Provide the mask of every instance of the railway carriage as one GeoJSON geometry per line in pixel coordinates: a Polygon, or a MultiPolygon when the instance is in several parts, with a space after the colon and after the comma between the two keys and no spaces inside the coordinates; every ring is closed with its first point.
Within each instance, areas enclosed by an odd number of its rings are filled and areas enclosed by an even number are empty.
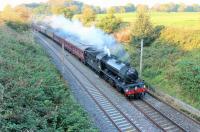
{"type": "Polygon", "coordinates": [[[64,44],[65,41],[56,31],[53,36],[53,40],[59,44],[61,47],[63,43],[64,44]]]}
{"type": "Polygon", "coordinates": [[[48,29],[48,27],[45,31],[45,33],[49,38],[53,39],[54,35],[54,33],[53,29],[48,29]]]}

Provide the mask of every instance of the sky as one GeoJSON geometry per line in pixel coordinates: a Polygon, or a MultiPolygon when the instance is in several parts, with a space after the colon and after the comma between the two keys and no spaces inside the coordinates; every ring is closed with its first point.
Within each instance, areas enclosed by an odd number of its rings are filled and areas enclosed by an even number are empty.
{"type": "MultiPolygon", "coordinates": [[[[136,5],[139,4],[146,4],[150,6],[151,6],[157,3],[167,3],[171,2],[176,3],[181,3],[181,2],[186,4],[189,5],[193,4],[194,3],[200,4],[200,0],[76,0],[79,1],[84,2],[84,3],[97,6],[104,7],[115,6],[120,5],[124,5],[128,3],[132,3],[136,5]]],[[[9,4],[14,7],[14,6],[24,3],[31,3],[35,2],[36,3],[41,2],[45,2],[49,0],[0,0],[0,10],[1,10],[8,4],[9,4]]]]}

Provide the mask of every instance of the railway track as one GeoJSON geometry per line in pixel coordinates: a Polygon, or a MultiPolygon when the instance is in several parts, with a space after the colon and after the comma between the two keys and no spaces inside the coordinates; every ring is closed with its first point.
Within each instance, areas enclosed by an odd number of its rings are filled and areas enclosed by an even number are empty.
{"type": "Polygon", "coordinates": [[[138,100],[136,101],[132,101],[131,104],[137,109],[141,112],[150,120],[158,127],[162,130],[168,132],[184,132],[185,130],[180,126],[174,122],[166,116],[156,109],[154,107],[144,100],[138,100]]]}
{"type": "MultiPolygon", "coordinates": [[[[119,131],[142,131],[137,124],[137,127],[126,113],[125,115],[120,108],[111,101],[102,91],[98,86],[94,83],[74,64],[68,60],[67,63],[71,63],[67,65],[65,61],[65,67],[71,71],[69,71],[72,75],[78,82],[86,92],[89,96],[95,102],[98,107],[115,127],[119,131]],[[71,69],[75,69],[74,70],[70,70],[71,69]],[[77,71],[76,73],[73,71],[77,71]],[[76,76],[79,75],[81,76],[76,76]]],[[[150,104],[144,100],[136,100],[138,101],[130,102],[130,104],[143,114],[148,119],[154,124],[162,131],[171,131],[176,132],[186,131],[186,130],[176,123],[166,116],[160,112],[150,104]]],[[[58,53],[58,49],[49,45],[47,41],[45,42],[45,40],[39,36],[41,40],[46,44],[45,48],[46,47],[52,51],[57,57],[58,59],[62,60],[62,56],[58,53]]]]}
{"type": "MultiPolygon", "coordinates": [[[[72,75],[78,82],[90,97],[96,104],[99,108],[105,115],[116,128],[117,130],[122,132],[126,131],[131,132],[137,132],[141,131],[129,118],[129,117],[120,110],[119,107],[114,104],[98,87],[84,74],[71,62],[69,61],[66,62],[66,61],[65,60],[64,65],[69,71],[72,75]],[[68,65],[66,64],[67,62],[68,64],[68,65]],[[77,76],[78,75],[80,76],[77,76]]],[[[62,60],[62,56],[53,48],[42,38],[39,35],[38,37],[46,44],[44,45],[43,43],[43,46],[49,49],[58,59],[62,60]]]]}
{"type": "Polygon", "coordinates": [[[196,120],[192,117],[189,115],[188,115],[180,110],[176,108],[172,105],[171,105],[167,102],[166,102],[163,100],[154,95],[152,92],[148,91],[148,94],[152,97],[160,102],[161,102],[168,106],[172,109],[173,109],[183,115],[191,120],[197,124],[200,124],[200,122],[196,120]]]}

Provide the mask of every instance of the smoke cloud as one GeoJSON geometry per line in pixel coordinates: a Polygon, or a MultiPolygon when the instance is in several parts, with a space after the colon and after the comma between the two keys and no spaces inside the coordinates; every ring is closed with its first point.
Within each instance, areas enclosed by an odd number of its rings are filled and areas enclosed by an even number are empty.
{"type": "Polygon", "coordinates": [[[58,34],[67,39],[71,39],[82,43],[85,44],[90,45],[109,54],[112,54],[117,56],[120,60],[127,61],[129,60],[129,56],[128,54],[120,43],[118,43],[112,35],[107,34],[103,31],[101,29],[97,28],[94,26],[88,27],[84,27],[82,23],[80,21],[76,20],[72,20],[72,21],[67,19],[63,16],[52,16],[47,18],[46,18],[42,21],[45,23],[55,30],[57,34],[58,34]]]}

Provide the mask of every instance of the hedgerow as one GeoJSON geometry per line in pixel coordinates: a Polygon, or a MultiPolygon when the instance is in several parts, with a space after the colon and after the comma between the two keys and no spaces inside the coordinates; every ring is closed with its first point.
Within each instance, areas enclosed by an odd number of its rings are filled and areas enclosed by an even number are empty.
{"type": "Polygon", "coordinates": [[[8,21],[7,20],[6,25],[15,30],[18,32],[27,31],[29,28],[30,27],[28,23],[24,23],[16,21],[8,21]]]}

